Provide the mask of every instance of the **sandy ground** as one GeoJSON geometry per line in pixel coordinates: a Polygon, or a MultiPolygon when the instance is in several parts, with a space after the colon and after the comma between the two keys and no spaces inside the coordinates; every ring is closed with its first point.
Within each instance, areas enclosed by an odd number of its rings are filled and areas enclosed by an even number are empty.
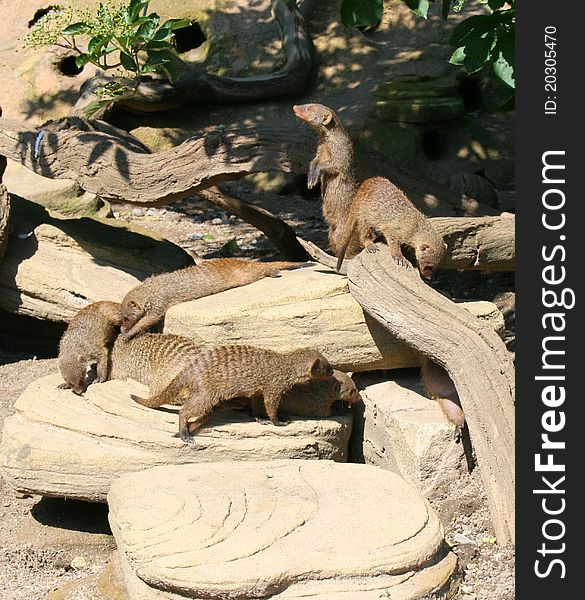
{"type": "MultiPolygon", "coordinates": [[[[97,590],[98,576],[107,565],[115,545],[108,526],[106,506],[73,501],[18,495],[0,479],[0,595],[8,600],[65,599],[93,600],[107,598],[123,599],[124,595],[114,586],[110,586],[107,597],[97,590]]],[[[470,475],[436,494],[431,501],[445,525],[446,538],[460,558],[460,570],[456,600],[512,600],[514,596],[514,556],[512,548],[502,549],[496,544],[479,472],[476,468],[470,475]]],[[[270,256],[279,257],[266,238],[250,226],[200,201],[185,200],[169,209],[140,210],[127,206],[113,206],[118,218],[139,223],[165,235],[180,245],[206,257],[230,254],[253,257],[270,256]]],[[[239,184],[237,190],[244,199],[255,201],[288,221],[300,234],[326,247],[326,227],[320,217],[320,202],[305,199],[295,191],[284,196],[277,194],[279,185],[276,181],[271,192],[259,192],[246,184],[239,184]]],[[[440,275],[436,284],[456,297],[497,300],[506,311],[508,328],[506,342],[513,350],[513,277],[509,275],[449,274],[440,275]]],[[[14,402],[31,381],[56,370],[56,360],[25,360],[23,355],[0,349],[0,422],[13,411],[14,402]]]]}

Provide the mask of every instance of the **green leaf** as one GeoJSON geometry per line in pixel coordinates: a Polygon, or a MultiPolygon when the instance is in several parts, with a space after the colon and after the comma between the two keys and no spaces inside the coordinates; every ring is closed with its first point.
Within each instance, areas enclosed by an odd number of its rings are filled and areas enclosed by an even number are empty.
{"type": "Polygon", "coordinates": [[[163,73],[171,84],[175,83],[178,77],[178,73],[174,64],[175,63],[169,62],[156,67],[156,71],[163,73]]]}
{"type": "Polygon", "coordinates": [[[91,38],[88,44],[88,53],[90,54],[99,55],[103,46],[110,41],[111,37],[109,36],[98,35],[91,38]]]}
{"type": "Polygon", "coordinates": [[[430,0],[405,0],[406,3],[413,12],[418,15],[426,19],[428,15],[428,11],[430,4],[430,0]]]}
{"type": "Polygon", "coordinates": [[[83,53],[76,57],[76,58],[75,62],[77,66],[81,68],[82,67],[89,62],[90,62],[91,57],[87,54],[83,53]]]}
{"type": "Polygon", "coordinates": [[[131,0],[128,6],[129,12],[130,20],[133,21],[137,18],[140,12],[149,5],[149,1],[137,0],[131,0]]]}
{"type": "Polygon", "coordinates": [[[454,52],[451,57],[449,61],[450,64],[459,65],[463,65],[463,64],[465,57],[465,52],[464,47],[458,47],[454,52]]]}
{"type": "Polygon", "coordinates": [[[174,54],[168,50],[162,50],[158,51],[148,51],[148,58],[145,64],[155,66],[164,64],[170,62],[174,58],[174,54]]]}
{"type": "Polygon", "coordinates": [[[221,247],[221,251],[228,254],[228,255],[232,255],[238,252],[240,249],[237,242],[236,238],[233,238],[229,240],[221,247]]]}
{"type": "Polygon", "coordinates": [[[201,239],[208,241],[212,241],[216,239],[212,234],[204,234],[201,239]]]}
{"type": "Polygon", "coordinates": [[[147,50],[152,50],[169,49],[171,46],[169,42],[165,41],[159,41],[153,40],[149,42],[143,47],[147,50]]]}
{"type": "Polygon", "coordinates": [[[451,0],[443,0],[442,7],[442,17],[445,21],[448,18],[450,10],[451,2],[451,0]]]}
{"type": "Polygon", "coordinates": [[[82,33],[83,33],[89,29],[88,24],[84,22],[79,22],[72,24],[62,30],[62,34],[66,36],[72,35],[76,35],[82,33]]]}
{"type": "Polygon", "coordinates": [[[383,0],[343,0],[341,7],[341,20],[345,27],[348,28],[359,26],[364,27],[371,27],[377,25],[381,20],[383,12],[383,0]]]}
{"type": "Polygon", "coordinates": [[[152,39],[157,29],[158,22],[149,19],[145,22],[141,24],[136,33],[136,36],[148,41],[152,39]]]}
{"type": "Polygon", "coordinates": [[[125,52],[121,51],[120,54],[120,60],[122,65],[125,69],[129,71],[136,72],[138,67],[133,57],[129,54],[125,52]]]}
{"type": "Polygon", "coordinates": [[[477,15],[466,18],[455,27],[449,40],[449,43],[454,46],[460,46],[465,45],[469,38],[477,38],[497,26],[498,22],[495,20],[493,15],[477,15]]]}
{"type": "Polygon", "coordinates": [[[481,69],[491,56],[491,50],[494,44],[495,38],[495,31],[490,31],[483,37],[474,39],[465,45],[465,53],[464,66],[467,72],[473,73],[481,69]]]}
{"type": "Polygon", "coordinates": [[[169,19],[163,23],[162,27],[169,28],[173,31],[182,28],[190,26],[192,24],[191,20],[185,19],[169,19]]]}
{"type": "Polygon", "coordinates": [[[91,103],[84,108],[84,113],[87,119],[92,118],[95,113],[101,108],[113,102],[113,100],[109,98],[104,99],[100,99],[92,101],[91,103]]]}
{"type": "Polygon", "coordinates": [[[496,76],[503,82],[511,88],[515,88],[515,79],[514,66],[508,62],[501,52],[498,57],[493,64],[493,69],[496,76]]]}
{"type": "Polygon", "coordinates": [[[164,26],[163,26],[153,35],[152,40],[155,41],[159,41],[170,40],[173,34],[172,33],[171,29],[164,26]]]}

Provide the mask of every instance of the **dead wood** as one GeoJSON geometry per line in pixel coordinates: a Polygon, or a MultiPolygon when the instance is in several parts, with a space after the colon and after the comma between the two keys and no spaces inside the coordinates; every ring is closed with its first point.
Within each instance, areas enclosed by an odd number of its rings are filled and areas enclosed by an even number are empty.
{"type": "MultiPolygon", "coordinates": [[[[190,196],[199,191],[229,180],[238,179],[250,173],[276,171],[304,173],[313,157],[316,145],[313,134],[298,127],[290,116],[290,121],[274,121],[273,125],[264,124],[255,128],[239,128],[211,132],[199,138],[194,137],[167,151],[152,152],[132,136],[100,121],[89,122],[78,118],[70,118],[35,129],[23,122],[0,118],[0,153],[45,177],[73,179],[85,190],[108,200],[150,206],[163,206],[190,196]]],[[[493,214],[493,210],[436,183],[415,177],[392,164],[382,156],[356,144],[357,167],[360,178],[374,174],[386,176],[402,188],[416,206],[427,215],[493,214]]]]}
{"type": "Polygon", "coordinates": [[[216,187],[199,191],[197,195],[252,225],[263,232],[266,236],[288,261],[304,261],[309,258],[308,254],[297,240],[294,230],[285,222],[266,210],[248,203],[243,200],[227,194],[216,187]]]}
{"type": "Polygon", "coordinates": [[[10,204],[8,192],[3,182],[2,184],[2,179],[6,166],[6,159],[0,155],[0,261],[2,260],[9,235],[10,213],[10,204]]]}
{"type": "MultiPolygon", "coordinates": [[[[270,98],[301,93],[305,89],[311,72],[312,62],[312,42],[305,28],[304,20],[294,0],[272,0],[271,5],[272,14],[280,30],[283,56],[282,65],[278,70],[267,75],[244,77],[227,77],[210,74],[197,64],[184,64],[184,70],[173,85],[163,81],[149,81],[140,83],[135,94],[115,104],[136,112],[152,112],[172,109],[191,101],[198,101],[206,103],[228,103],[249,102],[270,98]]],[[[76,114],[82,114],[83,108],[96,99],[91,91],[115,79],[112,77],[100,76],[90,80],[83,86],[81,95],[75,107],[76,114]]]]}
{"type": "MultiPolygon", "coordinates": [[[[440,268],[488,271],[515,271],[515,219],[513,215],[501,217],[440,217],[428,219],[447,244],[448,248],[440,268]]],[[[318,262],[333,269],[336,268],[337,259],[308,241],[297,238],[310,256],[318,262]]],[[[346,274],[349,259],[343,262],[340,273],[346,274]]]]}
{"type": "Polygon", "coordinates": [[[514,542],[515,501],[514,440],[514,371],[512,362],[503,342],[496,333],[467,312],[425,284],[414,269],[406,269],[397,265],[379,244],[380,251],[374,254],[363,252],[348,263],[348,274],[350,291],[366,313],[380,323],[396,337],[445,368],[456,386],[466,418],[487,494],[493,523],[499,543],[505,545],[514,542]]]}

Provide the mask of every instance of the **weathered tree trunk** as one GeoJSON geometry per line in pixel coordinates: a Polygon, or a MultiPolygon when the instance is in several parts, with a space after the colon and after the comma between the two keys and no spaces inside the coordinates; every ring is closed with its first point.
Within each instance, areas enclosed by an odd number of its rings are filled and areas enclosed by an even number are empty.
{"type": "MultiPolygon", "coordinates": [[[[271,5],[273,16],[281,32],[281,38],[283,58],[281,68],[267,75],[245,77],[226,77],[210,74],[197,65],[189,65],[180,75],[174,85],[163,81],[142,82],[134,94],[119,101],[117,105],[138,112],[151,112],[171,109],[193,101],[220,103],[250,102],[262,99],[301,93],[306,87],[311,71],[312,42],[305,29],[304,20],[297,7],[295,0],[272,0],[271,5]]],[[[81,115],[84,108],[96,99],[91,91],[116,79],[108,76],[99,76],[87,82],[75,107],[76,113],[81,115]]]]}
{"type": "MultiPolygon", "coordinates": [[[[78,118],[69,118],[60,123],[47,124],[39,130],[32,129],[25,123],[0,117],[0,153],[45,177],[74,179],[85,190],[108,200],[151,206],[167,205],[225,181],[238,179],[252,172],[280,171],[305,173],[315,153],[316,141],[312,133],[299,128],[291,116],[289,120],[259,127],[212,132],[201,138],[191,138],[169,150],[152,153],[127,133],[121,138],[115,128],[99,121],[90,123],[78,118]]],[[[386,176],[403,189],[414,204],[425,214],[447,216],[461,215],[494,214],[494,210],[436,183],[415,177],[395,166],[379,154],[356,145],[358,178],[374,175],[386,176]]]]}
{"type": "Polygon", "coordinates": [[[9,235],[10,209],[10,203],[7,189],[2,180],[2,176],[5,169],[6,161],[5,157],[0,157],[0,261],[2,260],[9,235]]]}
{"type": "MultiPolygon", "coordinates": [[[[441,235],[448,246],[441,268],[488,271],[515,271],[515,217],[511,215],[502,217],[439,217],[428,219],[436,231],[441,235]]],[[[318,262],[335,270],[337,261],[336,257],[328,254],[310,242],[297,238],[309,255],[318,262]]],[[[343,262],[340,272],[346,275],[348,266],[352,259],[343,262]]]]}
{"type": "Polygon", "coordinates": [[[349,289],[367,314],[383,325],[395,336],[445,368],[456,386],[466,418],[486,491],[493,523],[499,542],[503,545],[514,543],[515,502],[514,439],[514,371],[511,359],[501,339],[477,319],[425,284],[414,269],[404,269],[391,260],[380,244],[380,252],[374,254],[362,252],[348,264],[349,289]]]}
{"type": "Polygon", "coordinates": [[[249,223],[264,233],[267,237],[280,251],[287,260],[298,261],[308,260],[309,256],[297,239],[293,229],[286,223],[265,209],[254,206],[240,199],[229,195],[216,187],[197,192],[199,196],[215,205],[249,223]]]}

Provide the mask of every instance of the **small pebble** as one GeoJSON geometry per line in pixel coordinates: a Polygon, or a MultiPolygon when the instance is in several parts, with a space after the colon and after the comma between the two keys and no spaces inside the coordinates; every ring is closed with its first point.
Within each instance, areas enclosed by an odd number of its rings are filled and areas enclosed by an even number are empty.
{"type": "Polygon", "coordinates": [[[143,208],[139,207],[132,209],[132,214],[137,217],[141,217],[145,215],[145,211],[143,208]]]}
{"type": "Polygon", "coordinates": [[[221,218],[215,218],[210,222],[214,225],[219,225],[223,222],[221,218]]]}
{"type": "Polygon", "coordinates": [[[149,208],[146,213],[147,216],[153,216],[157,215],[157,210],[154,208],[149,208]]]}
{"type": "Polygon", "coordinates": [[[167,212],[165,208],[161,208],[163,209],[160,209],[159,213],[162,215],[166,214],[166,212],[167,212]]]}
{"type": "Polygon", "coordinates": [[[71,568],[78,570],[83,569],[87,567],[87,562],[84,557],[80,556],[76,556],[71,562],[71,568]]]}
{"type": "Polygon", "coordinates": [[[190,233],[186,236],[188,240],[199,240],[203,238],[203,234],[195,233],[190,233]]]}
{"type": "Polygon", "coordinates": [[[459,588],[461,592],[465,594],[469,594],[473,592],[473,587],[469,585],[463,584],[461,584],[459,588]]]}
{"type": "Polygon", "coordinates": [[[459,544],[471,544],[475,545],[475,542],[471,539],[463,534],[459,533],[458,533],[453,536],[453,542],[459,544]]]}
{"type": "Polygon", "coordinates": [[[120,217],[120,213],[115,211],[111,214],[113,214],[114,218],[118,218],[120,217]]]}

